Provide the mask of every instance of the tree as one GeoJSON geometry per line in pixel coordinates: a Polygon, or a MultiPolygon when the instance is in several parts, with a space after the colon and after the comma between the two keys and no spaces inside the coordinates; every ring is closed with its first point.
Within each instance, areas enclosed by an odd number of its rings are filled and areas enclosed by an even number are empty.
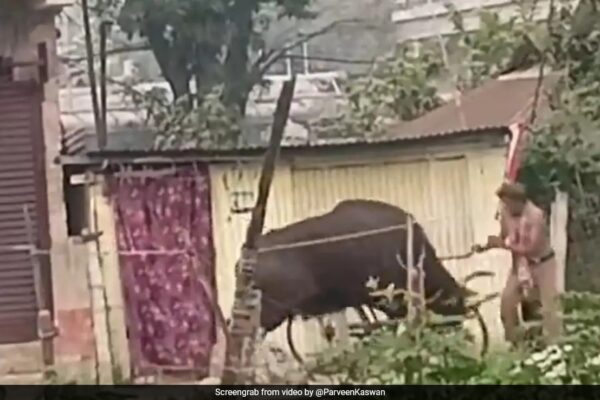
{"type": "MultiPolygon", "coordinates": [[[[539,68],[540,76],[535,102],[543,95],[548,95],[550,102],[550,115],[542,120],[530,118],[534,122],[522,172],[519,179],[525,183],[536,202],[548,207],[557,189],[567,192],[571,200],[569,232],[570,245],[567,283],[569,287],[586,290],[598,290],[600,277],[596,272],[595,264],[598,257],[597,242],[600,231],[600,202],[597,197],[600,187],[600,141],[597,133],[600,129],[600,34],[598,6],[596,0],[582,0],[575,6],[570,2],[552,2],[547,20],[536,24],[523,18],[516,19],[513,25],[498,25],[500,29],[490,32],[487,40],[472,40],[473,36],[483,37],[478,33],[472,33],[466,50],[472,55],[481,54],[499,37],[511,37],[508,41],[514,68],[519,66],[519,49],[529,46],[529,61],[522,61],[521,66],[526,67],[536,62],[542,67],[546,67],[559,77],[558,85],[551,93],[542,93],[543,68],[539,68]]],[[[475,63],[466,63],[469,69],[480,74],[479,79],[487,79],[490,71],[496,69],[500,63],[494,65],[486,64],[484,68],[475,63]]]]}
{"type": "Polygon", "coordinates": [[[368,74],[354,78],[344,88],[350,104],[336,118],[316,122],[313,128],[318,137],[374,137],[385,135],[388,124],[400,121],[409,121],[418,117],[442,104],[435,83],[442,71],[443,64],[437,51],[426,49],[417,53],[408,44],[399,47],[394,53],[376,62],[368,74]]]}
{"type": "MultiPolygon", "coordinates": [[[[539,68],[539,83],[534,102],[544,95],[550,96],[550,116],[541,120],[533,118],[532,133],[524,168],[520,177],[540,202],[551,200],[557,187],[569,193],[572,201],[571,225],[595,225],[596,231],[600,226],[599,201],[600,183],[600,83],[600,21],[596,0],[581,0],[574,8],[571,2],[550,2],[550,11],[547,20],[537,23],[521,15],[506,21],[491,13],[483,14],[482,29],[468,33],[460,29],[456,38],[463,63],[458,72],[464,87],[473,87],[501,73],[523,69],[536,65],[547,67],[560,77],[557,91],[543,93],[544,68],[539,68]],[[595,214],[589,215],[589,199],[595,203],[595,214]]],[[[464,351],[471,345],[459,335],[441,336],[429,331],[415,345],[414,333],[409,330],[390,331],[369,337],[351,348],[323,360],[321,371],[350,384],[458,383],[525,384],[555,383],[566,384],[587,384],[597,379],[599,362],[588,357],[598,347],[596,315],[592,315],[599,296],[570,293],[565,297],[564,310],[566,324],[565,335],[560,345],[532,354],[523,349],[511,354],[495,354],[490,358],[477,359],[464,351]]],[[[593,275],[597,268],[597,236],[590,243],[594,250],[589,269],[582,279],[589,291],[591,281],[599,281],[593,275]]],[[[583,286],[578,281],[577,290],[583,286]]]]}
{"type": "MultiPolygon", "coordinates": [[[[540,192],[541,188],[559,187],[580,198],[586,192],[597,192],[599,188],[591,186],[600,170],[597,166],[600,156],[600,149],[596,134],[600,126],[600,44],[600,22],[596,0],[582,0],[574,8],[571,2],[550,1],[550,13],[544,21],[536,22],[532,19],[534,5],[524,0],[519,14],[507,19],[500,18],[498,14],[491,12],[480,12],[480,29],[470,32],[464,31],[460,14],[453,12],[451,17],[457,29],[455,57],[460,60],[459,77],[462,88],[476,87],[486,80],[507,72],[525,69],[537,64],[551,70],[561,78],[556,90],[551,93],[540,93],[544,89],[539,85],[535,101],[545,94],[550,96],[552,112],[548,118],[533,125],[534,130],[522,179],[529,181],[527,185],[535,188],[542,198],[548,198],[548,192],[540,192]]],[[[540,68],[540,82],[544,69],[540,68]]]]}
{"type": "Polygon", "coordinates": [[[259,82],[268,64],[272,63],[275,50],[270,50],[261,45],[261,28],[269,18],[307,18],[313,15],[307,10],[312,0],[126,0],[118,18],[120,27],[131,35],[137,34],[145,37],[160,66],[163,75],[170,84],[176,99],[190,94],[190,81],[195,77],[198,93],[203,94],[219,83],[223,83],[222,100],[227,107],[235,107],[244,115],[248,95],[255,84],[259,82]],[[262,13],[265,9],[271,10],[271,14],[262,13]]]}
{"type": "Polygon", "coordinates": [[[176,1],[148,0],[126,0],[119,14],[118,23],[123,30],[132,36],[136,34],[145,37],[161,69],[163,75],[170,85],[176,99],[189,94],[191,77],[196,77],[198,87],[204,85],[211,86],[211,71],[218,62],[218,58],[226,35],[225,2],[220,0],[210,1],[184,0],[176,1]]]}
{"type": "Polygon", "coordinates": [[[384,121],[408,121],[420,116],[440,105],[441,101],[439,97],[433,80],[440,75],[443,64],[435,51],[422,51],[416,54],[407,46],[401,48],[391,57],[375,65],[371,74],[355,80],[348,91],[352,113],[361,120],[359,127],[363,131],[376,133],[384,121]]]}
{"type": "Polygon", "coordinates": [[[6,0],[0,0],[0,56],[12,56],[16,45],[27,38],[37,21],[39,15],[33,12],[34,6],[33,1],[29,0],[24,1],[6,0]]]}
{"type": "Polygon", "coordinates": [[[458,82],[460,90],[467,90],[477,86],[487,79],[519,69],[523,69],[533,65],[541,59],[529,36],[529,29],[533,23],[524,19],[521,15],[516,15],[503,21],[497,13],[482,11],[479,16],[480,20],[480,28],[473,32],[464,31],[460,15],[454,14],[453,21],[458,31],[456,39],[457,45],[453,56],[464,66],[458,70],[458,82]]]}

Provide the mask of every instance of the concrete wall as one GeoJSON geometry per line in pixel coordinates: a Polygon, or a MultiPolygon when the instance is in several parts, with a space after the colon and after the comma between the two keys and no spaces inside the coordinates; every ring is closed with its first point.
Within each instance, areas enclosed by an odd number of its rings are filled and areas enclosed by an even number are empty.
{"type": "MultiPolygon", "coordinates": [[[[42,116],[45,141],[47,189],[51,243],[51,273],[53,292],[54,318],[60,332],[58,337],[54,340],[55,366],[61,380],[68,379],[90,380],[94,379],[95,348],[87,273],[87,252],[86,247],[73,238],[69,239],[67,233],[67,221],[63,190],[63,177],[62,166],[55,163],[60,147],[60,115],[58,99],[58,85],[59,63],[56,50],[55,14],[59,8],[38,10],[32,17],[33,23],[28,34],[13,46],[12,57],[19,62],[37,61],[37,45],[42,42],[46,43],[49,57],[48,73],[49,79],[44,85],[44,97],[42,105],[42,116]]],[[[20,346],[5,346],[0,349],[0,376],[9,373],[30,373],[42,371],[41,348],[38,342],[20,346]]],[[[36,67],[22,67],[15,70],[14,75],[15,80],[38,79],[36,67]]]]}

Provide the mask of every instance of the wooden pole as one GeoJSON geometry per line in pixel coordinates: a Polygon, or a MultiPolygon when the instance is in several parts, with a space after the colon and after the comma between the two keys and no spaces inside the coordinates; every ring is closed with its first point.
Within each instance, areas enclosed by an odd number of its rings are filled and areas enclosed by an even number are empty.
{"type": "Polygon", "coordinates": [[[417,313],[416,317],[418,325],[423,322],[426,309],[425,286],[425,273],[424,268],[425,248],[423,247],[420,254],[416,267],[417,279],[417,290],[418,296],[416,299],[417,303],[417,313]]]}
{"type": "Polygon", "coordinates": [[[416,314],[415,293],[416,293],[415,280],[414,256],[413,239],[413,223],[412,216],[407,216],[407,265],[406,263],[407,271],[407,286],[408,300],[407,304],[408,308],[408,312],[407,314],[409,323],[411,326],[414,322],[416,314]]]}
{"type": "Polygon", "coordinates": [[[102,127],[100,111],[98,99],[96,78],[94,64],[94,54],[90,22],[88,0],[82,0],[83,22],[84,26],[88,76],[90,86],[95,126],[99,149],[103,149],[106,144],[106,138],[102,131],[102,127]]]}
{"type": "Polygon", "coordinates": [[[567,243],[568,215],[568,194],[557,190],[554,203],[552,204],[551,211],[550,225],[551,235],[551,243],[556,255],[557,265],[557,284],[559,293],[563,293],[565,289],[565,274],[567,259],[568,244],[567,243]]]}
{"type": "Polygon", "coordinates": [[[408,317],[409,325],[416,327],[422,322],[425,309],[424,286],[424,279],[425,277],[423,267],[425,253],[423,248],[418,260],[415,264],[414,243],[414,227],[415,221],[413,216],[409,215],[407,219],[407,291],[409,295],[408,317]]]}
{"type": "Polygon", "coordinates": [[[258,189],[258,194],[246,235],[245,243],[243,247],[236,278],[236,289],[232,314],[230,341],[227,347],[225,364],[222,383],[226,385],[251,383],[253,379],[251,372],[251,363],[260,323],[260,291],[256,286],[253,278],[257,257],[256,242],[263,230],[268,198],[283,135],[288,118],[295,87],[295,76],[289,81],[284,82],[278,101],[274,117],[269,146],[264,158],[258,189]]]}
{"type": "Polygon", "coordinates": [[[53,339],[56,334],[50,312],[48,301],[48,294],[45,289],[41,264],[36,253],[37,247],[37,242],[35,237],[33,224],[28,205],[23,205],[23,212],[25,223],[25,228],[27,233],[30,249],[31,260],[33,268],[33,272],[36,301],[38,312],[37,322],[38,326],[38,335],[41,341],[42,353],[44,368],[48,367],[54,363],[53,339]]]}
{"type": "Polygon", "coordinates": [[[100,25],[100,101],[101,105],[100,110],[101,116],[100,120],[101,124],[98,134],[99,145],[103,148],[102,146],[106,146],[108,141],[107,135],[108,131],[107,124],[107,74],[106,70],[107,58],[106,48],[108,32],[112,24],[110,21],[102,21],[100,25]]]}

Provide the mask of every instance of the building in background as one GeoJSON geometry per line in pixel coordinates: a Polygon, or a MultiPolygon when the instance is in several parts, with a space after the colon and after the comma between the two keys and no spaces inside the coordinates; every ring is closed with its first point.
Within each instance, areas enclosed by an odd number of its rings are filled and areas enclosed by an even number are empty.
{"type": "MultiPolygon", "coordinates": [[[[298,21],[285,19],[273,23],[265,36],[266,45],[270,48],[278,48],[299,34],[318,31],[328,26],[334,25],[331,29],[311,39],[308,44],[308,51],[310,55],[309,63],[311,71],[343,71],[349,75],[365,73],[372,67],[372,61],[393,51],[395,47],[395,26],[390,17],[396,6],[396,0],[363,0],[350,2],[346,0],[314,0],[311,8],[316,14],[316,18],[298,21]]],[[[293,61],[295,72],[303,71],[302,47],[298,46],[290,52],[295,56],[293,61]]],[[[280,62],[272,69],[274,73],[285,73],[285,62],[280,62]]]]}
{"type": "Polygon", "coordinates": [[[479,26],[479,11],[486,10],[498,13],[501,18],[508,18],[519,13],[523,3],[525,8],[529,4],[535,4],[532,16],[534,20],[542,20],[547,17],[550,4],[549,0],[542,0],[535,2],[509,0],[399,0],[395,9],[392,13],[391,18],[396,27],[396,38],[398,42],[426,39],[449,35],[455,32],[454,26],[450,20],[450,7],[462,14],[464,26],[467,31],[477,30],[479,26]]]}

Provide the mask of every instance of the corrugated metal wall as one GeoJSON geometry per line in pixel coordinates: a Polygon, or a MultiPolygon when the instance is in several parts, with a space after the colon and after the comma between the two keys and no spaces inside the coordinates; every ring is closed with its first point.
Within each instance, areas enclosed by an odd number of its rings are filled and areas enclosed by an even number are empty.
{"type": "MultiPolygon", "coordinates": [[[[256,164],[239,164],[235,165],[211,165],[211,179],[213,219],[213,227],[216,251],[217,285],[219,300],[225,314],[228,318],[233,304],[233,294],[235,290],[234,268],[239,256],[250,218],[249,209],[254,205],[255,197],[260,171],[260,166],[256,164]]],[[[290,195],[292,192],[290,170],[282,166],[278,166],[271,190],[265,223],[265,230],[276,228],[289,224],[294,221],[293,206],[290,195]]]]}
{"type": "MultiPolygon", "coordinates": [[[[37,340],[37,318],[36,285],[31,257],[27,250],[11,250],[10,247],[18,245],[33,245],[46,250],[49,246],[48,217],[47,210],[43,137],[41,125],[41,100],[39,87],[33,83],[15,82],[0,83],[0,327],[0,344],[9,343],[21,343],[37,340]],[[30,243],[24,210],[27,205],[31,221],[31,233],[34,243],[30,243]]],[[[45,300],[50,302],[48,260],[41,256],[40,261],[45,267],[40,287],[46,294],[45,300]]]]}
{"type": "MultiPolygon", "coordinates": [[[[347,166],[331,157],[331,162],[312,166],[306,163],[299,163],[294,167],[279,165],[267,211],[267,230],[314,215],[329,211],[341,200],[357,198],[382,200],[402,207],[415,215],[427,231],[440,256],[458,255],[469,251],[473,243],[485,241],[489,234],[494,234],[498,229],[494,216],[497,204],[493,191],[501,180],[504,163],[504,153],[500,150],[469,152],[462,156],[405,161],[384,162],[372,157],[347,166]]],[[[233,299],[234,283],[233,269],[239,253],[250,214],[234,214],[231,209],[249,207],[253,204],[258,176],[258,165],[212,166],[213,203],[219,298],[225,313],[229,316],[233,299]]],[[[483,293],[499,291],[504,282],[508,265],[506,255],[489,253],[466,260],[446,263],[448,268],[458,279],[476,270],[489,270],[500,272],[496,278],[473,281],[470,287],[483,293]]],[[[309,353],[317,351],[324,346],[314,321],[296,324],[294,332],[295,341],[300,352],[309,353]]],[[[499,318],[499,304],[495,302],[484,307],[483,312],[495,339],[500,338],[502,333],[499,318]]],[[[281,328],[269,337],[286,349],[285,336],[281,328]]]]}
{"type": "MultiPolygon", "coordinates": [[[[230,318],[235,289],[235,281],[234,268],[239,257],[250,218],[249,210],[254,204],[256,198],[255,194],[260,172],[260,164],[238,164],[234,165],[211,165],[211,181],[213,208],[213,231],[215,236],[216,260],[216,279],[219,303],[226,318],[230,318]]],[[[284,226],[294,221],[291,172],[289,168],[279,165],[276,171],[268,203],[264,231],[284,226]]],[[[276,342],[282,348],[286,342],[285,330],[283,326],[269,334],[267,340],[276,342]]],[[[316,324],[310,320],[307,324],[310,328],[300,329],[301,333],[304,331],[313,332],[316,324]]],[[[298,344],[299,349],[312,348],[303,342],[298,344]]]]}

